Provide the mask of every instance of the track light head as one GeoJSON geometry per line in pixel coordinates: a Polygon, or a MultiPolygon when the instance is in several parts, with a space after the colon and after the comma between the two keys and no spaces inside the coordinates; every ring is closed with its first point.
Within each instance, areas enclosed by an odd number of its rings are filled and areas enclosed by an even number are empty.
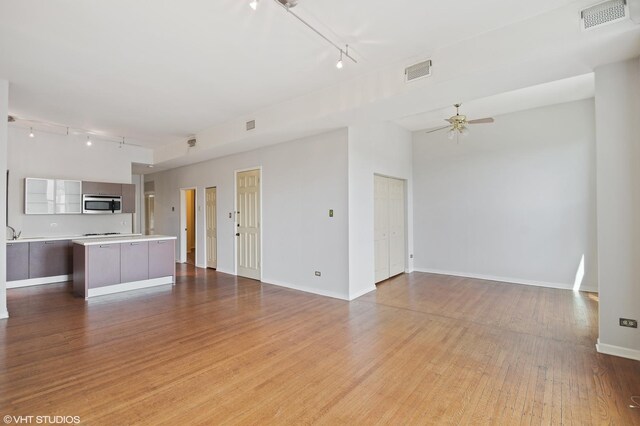
{"type": "Polygon", "coordinates": [[[90,138],[90,136],[87,137],[86,145],[90,147],[91,145],[92,147],[92,142],[90,138]]]}
{"type": "Polygon", "coordinates": [[[30,138],[34,138],[35,136],[35,135],[32,128],[30,128],[29,138],[30,136],[30,138]]]}
{"type": "Polygon", "coordinates": [[[254,11],[257,10],[259,0],[251,0],[249,4],[249,5],[254,11]]]}
{"type": "Polygon", "coordinates": [[[343,52],[344,51],[340,50],[340,57],[337,63],[336,64],[336,68],[338,69],[342,69],[344,65],[343,60],[343,52]]]}

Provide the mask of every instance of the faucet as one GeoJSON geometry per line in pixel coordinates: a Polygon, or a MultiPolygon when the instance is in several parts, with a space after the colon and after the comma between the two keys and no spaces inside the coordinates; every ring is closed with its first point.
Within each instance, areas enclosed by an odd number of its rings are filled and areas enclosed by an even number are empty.
{"type": "Polygon", "coordinates": [[[7,226],[10,230],[11,228],[12,234],[12,240],[16,240],[20,237],[21,233],[21,231],[17,233],[16,232],[15,228],[12,227],[8,225],[7,226]]]}

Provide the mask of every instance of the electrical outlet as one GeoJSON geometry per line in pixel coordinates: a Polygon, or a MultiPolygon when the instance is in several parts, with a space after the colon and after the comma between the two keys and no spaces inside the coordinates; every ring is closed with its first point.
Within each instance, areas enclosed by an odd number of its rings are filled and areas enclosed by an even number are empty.
{"type": "Polygon", "coordinates": [[[315,271],[315,276],[316,276],[320,277],[321,276],[321,272],[319,271],[315,271]]]}
{"type": "Polygon", "coordinates": [[[50,223],[50,227],[53,228],[55,228],[59,225],[56,223],[50,223]]]}
{"type": "Polygon", "coordinates": [[[620,318],[619,321],[619,325],[623,327],[638,328],[637,320],[632,319],[620,318]]]}
{"type": "Polygon", "coordinates": [[[232,217],[232,213],[230,212],[228,216],[229,216],[229,219],[233,218],[232,217]]]}
{"type": "Polygon", "coordinates": [[[414,255],[412,254],[410,254],[410,259],[413,259],[414,257],[414,255]]]}

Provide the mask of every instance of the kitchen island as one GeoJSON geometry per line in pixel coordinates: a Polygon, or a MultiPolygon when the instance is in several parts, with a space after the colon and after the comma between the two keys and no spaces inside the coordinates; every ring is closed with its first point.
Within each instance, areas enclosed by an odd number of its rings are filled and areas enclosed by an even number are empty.
{"type": "Polygon", "coordinates": [[[76,295],[86,298],[161,285],[175,284],[175,243],[176,237],[168,236],[152,235],[154,236],[138,236],[82,239],[73,241],[73,288],[76,295]]]}

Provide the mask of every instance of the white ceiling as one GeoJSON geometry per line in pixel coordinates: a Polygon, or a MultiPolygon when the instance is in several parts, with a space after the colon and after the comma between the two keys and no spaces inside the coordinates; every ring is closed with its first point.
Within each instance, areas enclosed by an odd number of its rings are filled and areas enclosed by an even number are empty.
{"type": "MultiPolygon", "coordinates": [[[[240,118],[273,105],[347,82],[393,64],[426,58],[451,46],[472,42],[476,37],[547,14],[559,8],[571,6],[571,13],[593,2],[586,0],[459,0],[455,2],[424,0],[301,0],[295,11],[340,43],[349,43],[358,65],[348,63],[342,71],[335,70],[336,51],[269,0],[262,0],[258,11],[252,13],[247,0],[127,1],[122,0],[96,1],[3,0],[0,4],[0,77],[10,80],[10,111],[16,115],[125,136],[138,143],[156,148],[180,141],[205,129],[240,118]]],[[[511,42],[525,49],[530,41],[525,32],[511,42]]],[[[403,115],[424,111],[422,106],[412,111],[403,110],[403,115]]],[[[473,52],[461,51],[460,56],[473,52]]]]}

